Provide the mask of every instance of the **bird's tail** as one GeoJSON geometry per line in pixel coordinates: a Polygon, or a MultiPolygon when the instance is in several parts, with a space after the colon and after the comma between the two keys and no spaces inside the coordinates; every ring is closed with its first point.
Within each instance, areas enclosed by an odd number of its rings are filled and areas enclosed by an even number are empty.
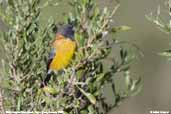
{"type": "Polygon", "coordinates": [[[41,87],[42,89],[45,85],[46,87],[48,83],[51,78],[52,74],[51,73],[47,73],[46,77],[43,82],[42,81],[41,87]]]}

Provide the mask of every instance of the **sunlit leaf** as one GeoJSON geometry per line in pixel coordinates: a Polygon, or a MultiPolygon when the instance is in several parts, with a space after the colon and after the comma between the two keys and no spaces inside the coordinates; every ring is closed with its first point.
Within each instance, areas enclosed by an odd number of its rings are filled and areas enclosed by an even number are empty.
{"type": "Polygon", "coordinates": [[[169,50],[162,51],[164,52],[159,53],[159,55],[169,57],[171,57],[171,50],[167,49],[169,50]]]}
{"type": "Polygon", "coordinates": [[[92,104],[96,104],[96,98],[94,97],[95,96],[90,93],[85,92],[84,90],[77,86],[82,93],[83,94],[87,97],[92,104]]]}
{"type": "Polygon", "coordinates": [[[50,94],[57,94],[57,90],[56,89],[51,87],[45,86],[44,88],[43,86],[43,91],[50,94]]]}

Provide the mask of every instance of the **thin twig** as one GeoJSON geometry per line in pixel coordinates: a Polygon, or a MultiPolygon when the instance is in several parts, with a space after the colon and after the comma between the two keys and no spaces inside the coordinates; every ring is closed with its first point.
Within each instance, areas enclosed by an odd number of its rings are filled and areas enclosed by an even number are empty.
{"type": "Polygon", "coordinates": [[[120,4],[117,4],[115,8],[113,10],[110,16],[112,18],[116,12],[117,10],[120,6],[120,4]]]}
{"type": "Polygon", "coordinates": [[[1,89],[0,90],[0,112],[1,114],[5,114],[5,110],[3,106],[3,99],[1,89]]]}
{"type": "MultiPolygon", "coordinates": [[[[111,14],[103,24],[100,31],[103,31],[105,28],[109,23],[112,17],[113,17],[117,10],[120,6],[119,2],[112,11],[111,14]]],[[[95,39],[97,34],[95,34],[95,35],[89,38],[87,42],[87,45],[90,46],[91,46],[91,44],[94,40],[95,39]]]]}
{"type": "Polygon", "coordinates": [[[72,74],[70,78],[66,87],[68,90],[68,94],[72,94],[70,93],[75,92],[73,91],[74,89],[74,84],[76,80],[75,69],[74,69],[72,74]]]}

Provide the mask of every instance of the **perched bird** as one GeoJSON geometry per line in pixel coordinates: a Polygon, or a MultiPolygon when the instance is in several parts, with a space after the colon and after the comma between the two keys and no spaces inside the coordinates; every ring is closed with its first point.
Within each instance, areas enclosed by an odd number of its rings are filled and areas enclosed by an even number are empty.
{"type": "Polygon", "coordinates": [[[47,66],[47,75],[44,81],[42,86],[46,86],[51,77],[51,72],[54,71],[59,71],[65,68],[70,62],[74,54],[76,47],[76,43],[74,39],[74,32],[73,25],[69,24],[67,24],[60,28],[59,29],[56,35],[56,37],[52,45],[52,49],[49,55],[47,66]]]}

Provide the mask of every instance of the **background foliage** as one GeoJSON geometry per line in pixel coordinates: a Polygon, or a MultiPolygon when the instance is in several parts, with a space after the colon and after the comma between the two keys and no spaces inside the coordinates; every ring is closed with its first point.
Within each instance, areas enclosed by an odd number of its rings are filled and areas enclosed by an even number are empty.
{"type": "MultiPolygon", "coordinates": [[[[145,18],[145,15],[150,13],[151,12],[155,12],[158,7],[159,4],[162,16],[163,14],[162,18],[166,19],[170,19],[169,18],[168,12],[169,10],[164,3],[164,2],[168,0],[142,0],[144,1],[136,0],[130,0],[126,1],[120,1],[121,6],[116,14],[114,18],[116,23],[121,23],[119,24],[125,23],[133,28],[130,31],[126,32],[119,33],[118,36],[120,37],[119,40],[128,41],[136,44],[141,48],[139,49],[143,50],[144,56],[140,61],[138,61],[134,64],[132,64],[132,74],[136,76],[138,74],[143,77],[143,81],[144,83],[142,92],[138,95],[129,99],[126,100],[129,102],[124,102],[119,108],[112,113],[125,114],[125,113],[130,114],[142,114],[151,113],[148,111],[157,109],[160,110],[166,110],[170,109],[171,105],[171,100],[170,93],[171,95],[170,87],[170,83],[171,79],[170,76],[171,72],[170,67],[171,69],[171,63],[167,61],[164,57],[158,55],[157,53],[161,52],[165,49],[170,49],[170,45],[169,44],[171,40],[170,38],[170,34],[166,34],[165,32],[161,32],[161,31],[156,25],[145,18]]],[[[167,24],[170,21],[166,21],[167,24]]]]}
{"type": "MultiPolygon", "coordinates": [[[[150,15],[147,15],[147,19],[148,19],[154,23],[155,24],[156,24],[159,29],[164,32],[168,34],[171,32],[171,0],[166,0],[164,3],[166,7],[165,10],[165,12],[162,12],[164,11],[160,9],[160,5],[159,5],[155,15],[154,14],[152,11],[150,15]],[[164,14],[165,13],[167,14],[164,14]]],[[[162,56],[168,57],[168,60],[170,60],[171,54],[171,49],[167,49],[163,51],[164,52],[158,53],[162,56]]]]}
{"type": "Polygon", "coordinates": [[[6,109],[15,110],[63,110],[67,113],[79,113],[84,114],[91,113],[89,114],[100,113],[107,113],[113,108],[117,107],[120,102],[130,96],[137,94],[141,88],[140,79],[136,80],[132,79],[129,72],[130,63],[138,56],[133,53],[138,49],[134,46],[126,42],[121,42],[117,40],[115,34],[119,31],[128,30],[129,26],[123,26],[115,27],[111,26],[112,18],[118,6],[118,5],[113,9],[109,9],[106,7],[102,9],[99,8],[94,0],[82,0],[84,1],[75,0],[70,4],[73,10],[69,17],[65,17],[65,23],[72,21],[74,21],[76,25],[76,35],[75,35],[78,46],[77,52],[75,53],[75,57],[69,67],[65,69],[63,73],[59,76],[54,73],[54,77],[47,88],[40,89],[40,84],[46,73],[46,64],[48,53],[50,49],[49,43],[53,40],[56,27],[56,22],[51,18],[49,19],[48,24],[44,27],[41,26],[40,21],[40,15],[43,8],[48,6],[51,1],[47,2],[42,5],[40,4],[40,0],[27,0],[29,1],[21,0],[12,0],[10,1],[1,2],[1,6],[0,15],[8,30],[7,32],[1,32],[1,42],[5,51],[5,56],[1,61],[3,66],[1,72],[1,87],[4,91],[5,101],[4,105],[6,109]],[[103,88],[105,84],[109,84],[114,95],[113,104],[107,103],[104,95],[103,94],[103,88]],[[123,85],[127,88],[124,90],[116,90],[115,77],[118,74],[123,77],[123,85]],[[115,45],[117,57],[110,55],[113,46],[115,45]],[[105,61],[112,61],[106,67],[105,61]]]}

